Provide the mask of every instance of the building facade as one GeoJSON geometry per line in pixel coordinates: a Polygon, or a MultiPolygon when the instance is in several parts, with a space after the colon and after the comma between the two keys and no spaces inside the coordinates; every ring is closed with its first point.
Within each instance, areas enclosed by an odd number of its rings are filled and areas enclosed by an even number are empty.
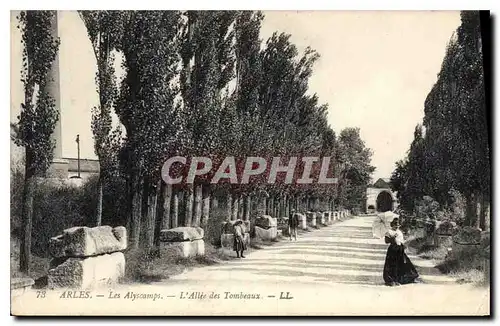
{"type": "Polygon", "coordinates": [[[366,203],[367,213],[374,212],[380,212],[393,211],[397,209],[398,205],[397,197],[397,193],[391,190],[390,181],[389,179],[380,178],[372,185],[367,188],[367,198],[366,203]]]}

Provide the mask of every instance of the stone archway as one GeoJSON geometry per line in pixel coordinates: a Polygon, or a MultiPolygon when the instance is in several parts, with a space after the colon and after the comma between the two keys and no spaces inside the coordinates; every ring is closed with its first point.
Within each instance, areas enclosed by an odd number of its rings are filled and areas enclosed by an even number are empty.
{"type": "Polygon", "coordinates": [[[393,203],[393,199],[391,195],[388,191],[381,191],[378,195],[376,201],[376,207],[378,212],[382,212],[391,211],[394,209],[393,203]]]}

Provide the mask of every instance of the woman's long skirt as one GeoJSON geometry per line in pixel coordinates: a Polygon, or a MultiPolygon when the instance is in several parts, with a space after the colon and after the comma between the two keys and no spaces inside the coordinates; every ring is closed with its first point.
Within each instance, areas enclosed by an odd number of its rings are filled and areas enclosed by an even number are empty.
{"type": "Polygon", "coordinates": [[[397,283],[404,284],[413,283],[419,275],[416,269],[404,251],[404,246],[402,245],[391,244],[388,248],[383,272],[383,277],[386,284],[397,283]]]}
{"type": "Polygon", "coordinates": [[[245,242],[243,238],[243,237],[235,235],[234,237],[233,250],[239,252],[243,251],[247,249],[246,246],[245,242]]]}

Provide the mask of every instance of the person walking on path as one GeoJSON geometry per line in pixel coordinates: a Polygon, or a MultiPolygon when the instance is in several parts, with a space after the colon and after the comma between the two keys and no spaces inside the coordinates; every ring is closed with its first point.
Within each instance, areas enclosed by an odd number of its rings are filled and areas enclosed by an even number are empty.
{"type": "Polygon", "coordinates": [[[244,250],[246,250],[247,249],[244,237],[245,232],[244,231],[243,221],[239,220],[234,224],[233,230],[234,240],[233,246],[233,250],[236,251],[237,257],[238,258],[246,258],[243,254],[244,250]]]}
{"type": "Polygon", "coordinates": [[[399,219],[395,218],[390,224],[391,229],[386,232],[385,237],[385,243],[389,244],[389,249],[388,247],[383,273],[383,278],[387,286],[394,286],[411,283],[417,283],[419,275],[415,267],[405,253],[404,236],[400,229],[399,219]]]}
{"type": "Polygon", "coordinates": [[[292,241],[292,235],[294,238],[296,242],[297,240],[297,230],[299,222],[298,217],[298,216],[295,211],[295,209],[291,209],[289,219],[288,218],[289,229],[290,241],[292,241]]]}

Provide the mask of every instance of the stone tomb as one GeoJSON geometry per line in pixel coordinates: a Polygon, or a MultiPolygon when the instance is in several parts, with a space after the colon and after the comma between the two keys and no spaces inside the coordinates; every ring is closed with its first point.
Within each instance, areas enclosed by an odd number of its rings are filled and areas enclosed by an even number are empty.
{"type": "Polygon", "coordinates": [[[476,228],[468,227],[458,229],[455,233],[452,238],[452,253],[451,251],[452,256],[457,255],[464,251],[469,251],[473,252],[477,250],[477,249],[481,247],[481,230],[476,228]]]}
{"type": "Polygon", "coordinates": [[[308,225],[312,227],[316,227],[317,225],[317,221],[316,214],[317,213],[308,211],[307,213],[306,211],[307,225],[308,225]]]}
{"type": "Polygon", "coordinates": [[[323,212],[316,212],[316,223],[318,226],[322,226],[326,225],[326,223],[325,216],[323,212]]]}
{"type": "Polygon", "coordinates": [[[270,241],[276,239],[278,235],[277,228],[277,219],[272,217],[268,215],[261,215],[260,217],[256,218],[255,223],[255,238],[264,241],[270,241]]]}
{"type": "Polygon", "coordinates": [[[299,224],[298,228],[303,230],[307,230],[307,219],[305,215],[301,213],[293,213],[296,214],[298,216],[299,224]]]}
{"type": "Polygon", "coordinates": [[[100,226],[95,228],[83,227],[75,227],[64,230],[62,234],[49,240],[49,252],[53,259],[50,264],[47,280],[49,289],[62,288],[91,289],[116,283],[125,275],[125,258],[123,252],[127,247],[127,236],[125,227],[121,226],[113,228],[109,226],[100,226]]]}
{"type": "Polygon", "coordinates": [[[11,297],[17,297],[23,294],[27,291],[31,289],[34,284],[35,283],[33,279],[29,278],[12,278],[11,281],[11,297]]]}
{"type": "Polygon", "coordinates": [[[333,220],[335,221],[340,219],[340,213],[338,211],[334,211],[333,214],[333,220]]]}
{"type": "Polygon", "coordinates": [[[160,230],[160,249],[165,250],[178,257],[186,258],[205,255],[204,232],[202,228],[198,227],[178,227],[176,228],[160,230]]]}
{"type": "Polygon", "coordinates": [[[436,246],[440,246],[451,247],[452,245],[452,236],[456,228],[456,223],[455,223],[451,221],[442,221],[437,227],[435,233],[435,240],[434,242],[436,246]]]}
{"type": "MultiPolygon", "coordinates": [[[[234,241],[233,226],[236,222],[242,220],[235,220],[223,222],[222,226],[221,243],[221,247],[233,250],[234,241]]],[[[250,221],[243,221],[244,237],[244,241],[248,247],[250,244],[250,221]]]]}
{"type": "Polygon", "coordinates": [[[329,225],[333,223],[333,215],[331,211],[328,211],[324,213],[325,218],[327,226],[328,225],[329,225]]]}
{"type": "Polygon", "coordinates": [[[277,218],[277,225],[278,231],[281,231],[281,234],[284,236],[289,236],[290,234],[289,230],[288,217],[277,218]]]}

